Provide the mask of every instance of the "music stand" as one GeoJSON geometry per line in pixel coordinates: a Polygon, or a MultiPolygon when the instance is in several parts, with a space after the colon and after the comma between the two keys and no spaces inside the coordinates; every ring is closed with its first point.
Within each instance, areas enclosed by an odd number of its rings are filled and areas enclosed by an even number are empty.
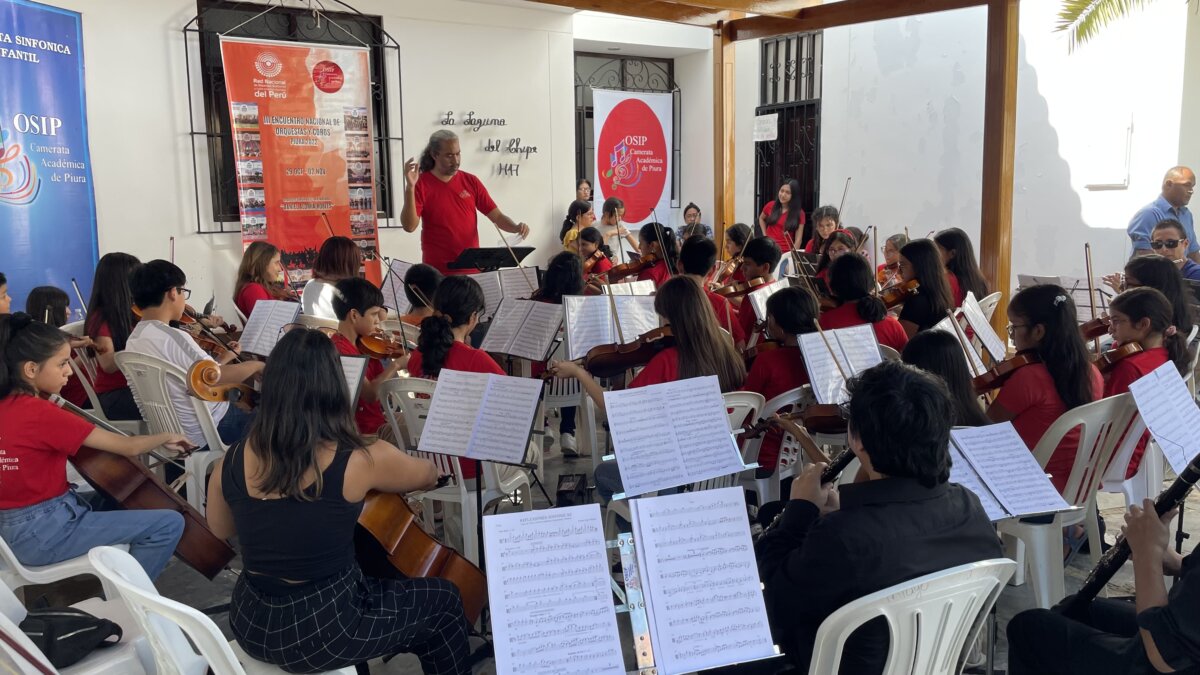
{"type": "Polygon", "coordinates": [[[469,269],[475,269],[484,272],[494,271],[501,268],[514,267],[522,260],[535,250],[534,247],[486,247],[482,248],[473,248],[464,250],[455,260],[448,263],[447,267],[454,270],[469,269]]]}

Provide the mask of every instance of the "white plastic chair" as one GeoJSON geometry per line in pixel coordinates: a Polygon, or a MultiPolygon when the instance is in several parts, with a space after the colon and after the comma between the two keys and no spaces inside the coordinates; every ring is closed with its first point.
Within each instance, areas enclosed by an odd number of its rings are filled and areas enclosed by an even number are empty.
{"type": "Polygon", "coordinates": [[[1024,554],[1028,574],[1032,578],[1036,607],[1049,608],[1065,595],[1062,528],[1077,524],[1084,525],[1090,543],[1089,550],[1093,565],[1099,562],[1101,549],[1095,497],[1104,470],[1122,442],[1135,444],[1144,425],[1134,434],[1123,434],[1138,417],[1132,394],[1126,393],[1078,407],[1065,413],[1045,432],[1033,452],[1039,464],[1044,467],[1064,436],[1076,428],[1080,428],[1078,450],[1062,496],[1067,503],[1080,508],[1074,512],[1057,514],[1051,523],[1042,524],[1023,522],[1018,519],[1008,519],[997,522],[997,529],[1005,535],[1006,555],[1020,563],[1024,554]]]}
{"type": "MultiPolygon", "coordinates": [[[[780,481],[784,478],[793,475],[802,455],[798,450],[798,444],[790,434],[785,433],[782,439],[776,470],[767,478],[757,478],[754,471],[748,471],[741,474],[740,483],[745,489],[753,491],[757,496],[759,506],[780,499],[780,481]]],[[[761,405],[755,423],[760,422],[780,412],[788,411],[800,405],[807,394],[802,386],[782,393],[761,405]]],[[[756,438],[743,442],[743,461],[748,465],[758,461],[765,435],[760,435],[756,438]]]]}
{"type": "Polygon", "coordinates": [[[234,307],[235,313],[238,318],[240,324],[244,327],[249,319],[240,309],[235,302],[234,307]]]}
{"type": "Polygon", "coordinates": [[[990,294],[979,300],[979,305],[986,318],[990,321],[1000,300],[1002,293],[998,291],[990,294]]]}
{"type": "MultiPolygon", "coordinates": [[[[117,645],[95,650],[77,663],[57,671],[65,675],[130,675],[155,672],[153,661],[148,644],[141,630],[120,601],[115,600],[107,601],[94,598],[76,603],[73,607],[118,624],[122,630],[122,638],[117,645]]],[[[19,627],[20,622],[26,618],[28,611],[9,588],[0,588],[0,629],[50,672],[55,672],[48,659],[19,627]]],[[[7,645],[3,645],[3,651],[13,656],[15,663],[22,663],[26,661],[7,645]]],[[[35,673],[40,671],[30,668],[27,672],[35,673]]]]}
{"type": "MultiPolygon", "coordinates": [[[[73,357],[70,362],[74,375],[78,379],[88,398],[93,415],[118,429],[132,435],[144,433],[145,423],[137,420],[128,421],[108,419],[94,389],[94,385],[100,365],[97,358],[86,350],[73,350],[73,357]]],[[[85,333],[85,321],[77,321],[63,326],[61,330],[75,337],[83,337],[85,333]]]]}
{"type": "MultiPolygon", "coordinates": [[[[409,495],[423,502],[423,521],[428,531],[433,531],[433,501],[459,504],[461,514],[463,555],[477,564],[479,559],[478,516],[475,487],[463,478],[459,458],[451,456],[417,451],[436,385],[436,381],[411,377],[392,379],[380,386],[378,395],[387,418],[396,437],[402,441],[408,454],[434,462],[440,473],[453,476],[446,486],[409,495]],[[405,423],[402,429],[396,414],[402,415],[405,423]]],[[[525,510],[532,510],[531,483],[527,472],[519,467],[505,466],[503,471],[494,462],[482,462],[482,501],[485,509],[504,498],[517,503],[525,510]],[[514,497],[520,492],[523,496],[519,500],[514,497]]]]}
{"type": "MultiPolygon", "coordinates": [[[[155,357],[124,350],[115,356],[118,365],[128,381],[139,409],[151,433],[183,433],[183,428],[170,395],[170,384],[187,389],[187,374],[175,365],[155,357]]],[[[183,460],[188,502],[203,515],[205,511],[207,473],[213,464],[224,455],[227,447],[220,439],[216,423],[206,402],[190,396],[193,412],[199,422],[208,450],[194,452],[183,460]]]]}
{"type": "MultiPolygon", "coordinates": [[[[28,566],[21,563],[7,543],[0,537],[0,580],[6,588],[15,590],[28,585],[46,584],[81,575],[100,576],[84,555],[57,563],[41,566],[28,566]]],[[[100,578],[105,597],[111,599],[113,589],[100,578]]]]}
{"type": "MultiPolygon", "coordinates": [[[[159,672],[186,675],[203,675],[210,668],[215,675],[263,675],[284,673],[281,669],[248,657],[236,643],[226,641],[220,630],[211,619],[196,609],[161,596],[138,563],[128,553],[109,547],[97,547],[89,553],[90,560],[101,575],[117,588],[119,596],[147,637],[159,672]]],[[[355,667],[347,667],[329,672],[355,674],[355,667]]]]}
{"type": "Polygon", "coordinates": [[[339,323],[337,320],[324,318],[305,314],[300,314],[296,322],[308,328],[337,332],[339,323]]]}
{"type": "MultiPolygon", "coordinates": [[[[1151,438],[1148,442],[1135,474],[1126,480],[1125,475],[1136,444],[1124,444],[1121,454],[1115,455],[1102,479],[1100,491],[1111,493],[1118,493],[1124,495],[1126,507],[1132,504],[1141,505],[1145,498],[1153,499],[1163,488],[1165,458],[1156,442],[1151,438]]],[[[1139,416],[1131,432],[1136,432],[1139,428],[1144,431],[1145,425],[1139,416]]],[[[1138,438],[1143,434],[1137,433],[1138,438]]]]}
{"type": "Polygon", "coordinates": [[[878,345],[881,357],[886,361],[901,361],[901,356],[899,352],[893,348],[886,345],[878,345]]]}
{"type": "Polygon", "coordinates": [[[887,620],[890,636],[890,647],[883,675],[954,675],[960,672],[964,653],[979,632],[1007,580],[1014,572],[1017,564],[1005,558],[967,564],[923,576],[862,597],[840,608],[822,622],[817,632],[809,669],[810,675],[824,675],[837,672],[846,641],[853,632],[867,622],[881,616],[887,620]]]}

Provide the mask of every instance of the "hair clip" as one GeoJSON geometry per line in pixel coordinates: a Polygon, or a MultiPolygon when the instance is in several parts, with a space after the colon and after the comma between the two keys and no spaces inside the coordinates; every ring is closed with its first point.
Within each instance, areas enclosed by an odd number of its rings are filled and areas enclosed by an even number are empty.
{"type": "Polygon", "coordinates": [[[1178,332],[1176,326],[1172,325],[1167,327],[1164,331],[1164,335],[1167,337],[1171,337],[1175,336],[1178,332]]]}
{"type": "Polygon", "coordinates": [[[1065,295],[1057,295],[1053,300],[1053,302],[1056,307],[1067,301],[1068,297],[1065,295]]]}

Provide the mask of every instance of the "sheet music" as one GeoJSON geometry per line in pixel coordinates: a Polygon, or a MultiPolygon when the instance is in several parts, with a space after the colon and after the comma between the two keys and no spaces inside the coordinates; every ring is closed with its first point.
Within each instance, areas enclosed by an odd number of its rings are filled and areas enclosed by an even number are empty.
{"type": "MultiPolygon", "coordinates": [[[[1023,289],[1031,286],[1049,284],[1058,285],[1063,286],[1062,279],[1056,276],[1046,276],[1036,275],[1018,274],[1019,287],[1023,289]]],[[[1066,288],[1070,288],[1069,283],[1066,288]]]]}
{"type": "Polygon", "coordinates": [[[503,298],[524,299],[530,298],[539,287],[537,267],[520,267],[503,268],[497,271],[501,290],[503,298]]]}
{"type": "Polygon", "coordinates": [[[539,379],[515,377],[487,374],[485,393],[478,413],[474,418],[473,433],[465,454],[468,458],[512,464],[520,464],[524,462],[533,421],[544,383],[539,379]]]}
{"type": "Polygon", "coordinates": [[[296,322],[301,310],[300,303],[281,301],[261,300],[256,303],[246,324],[240,340],[243,351],[264,356],[269,356],[280,336],[281,329],[285,326],[296,322]]]}
{"type": "Polygon", "coordinates": [[[947,332],[954,336],[959,342],[965,360],[967,360],[969,373],[974,377],[984,374],[989,370],[984,364],[980,356],[969,342],[964,342],[963,337],[955,328],[948,315],[931,329],[947,332]]]}
{"type": "Polygon", "coordinates": [[[529,310],[521,330],[514,339],[509,354],[534,361],[540,361],[546,358],[560,331],[563,320],[563,309],[561,305],[528,300],[529,310]]]}
{"type": "Polygon", "coordinates": [[[785,279],[780,279],[754,291],[748,294],[747,298],[751,304],[759,322],[765,322],[767,319],[766,303],[770,296],[782,289],[788,287],[789,282],[785,279]]]}
{"type": "Polygon", "coordinates": [[[851,371],[856,374],[881,363],[883,359],[879,349],[879,345],[873,327],[869,323],[860,325],[830,331],[826,331],[827,335],[832,334],[840,346],[842,353],[849,362],[851,371]]]}
{"type": "Polygon", "coordinates": [[[480,345],[480,349],[494,353],[510,354],[513,343],[522,327],[525,318],[528,312],[527,301],[503,299],[496,313],[492,320],[485,337],[480,345]]]}
{"type": "Polygon", "coordinates": [[[356,407],[361,385],[363,380],[368,363],[368,357],[344,355],[340,355],[340,361],[346,381],[351,399],[351,409],[356,407]]]}
{"type": "Polygon", "coordinates": [[[497,675],[625,674],[623,656],[610,589],[608,565],[599,505],[589,504],[574,507],[483,516],[484,545],[488,562],[488,585],[497,675]]]}
{"type": "Polygon", "coordinates": [[[411,311],[412,305],[408,300],[405,291],[405,284],[404,280],[408,271],[414,264],[400,260],[392,260],[382,284],[381,289],[385,299],[385,303],[393,307],[398,315],[404,315],[411,311]]]}
{"type": "Polygon", "coordinates": [[[613,325],[612,306],[616,306],[621,322],[621,335],[628,343],[642,334],[659,326],[659,318],[654,309],[654,297],[649,296],[564,296],[563,301],[566,328],[570,349],[567,358],[571,360],[583,358],[590,349],[598,345],[618,342],[617,333],[613,325]]]}
{"type": "Polygon", "coordinates": [[[625,342],[632,342],[639,336],[661,326],[661,320],[654,308],[654,298],[650,296],[617,296],[612,299],[625,342]]]}
{"type": "Polygon", "coordinates": [[[1013,516],[1020,516],[1061,511],[1069,508],[1009,421],[980,427],[955,429],[951,432],[952,440],[1007,512],[1013,516]]]}
{"type": "Polygon", "coordinates": [[[651,628],[656,667],[663,673],[687,673],[775,655],[746,515],[744,495],[741,488],[733,487],[634,500],[630,504],[637,555],[643,586],[647,594],[647,612],[651,628]]]}
{"type": "Polygon", "coordinates": [[[1200,427],[1200,410],[1188,391],[1185,383],[1172,362],[1169,361],[1131,384],[1130,391],[1133,395],[1141,416],[1176,474],[1181,474],[1194,456],[1200,453],[1200,440],[1197,436],[1197,431],[1200,427]]]}
{"type": "Polygon", "coordinates": [[[967,489],[976,495],[992,523],[1007,518],[1009,514],[986,486],[981,478],[954,443],[950,443],[948,449],[952,463],[949,480],[967,489]]]}
{"type": "Polygon", "coordinates": [[[1007,352],[1006,343],[999,336],[991,325],[973,293],[969,290],[961,308],[964,317],[971,329],[995,362],[1004,361],[1007,352]]]}
{"type": "Polygon", "coordinates": [[[812,387],[818,403],[841,403],[848,399],[843,371],[848,378],[883,361],[872,325],[864,324],[859,326],[824,331],[824,336],[819,332],[797,335],[798,343],[802,351],[812,387]],[[839,371],[834,358],[843,370],[839,371]]]}
{"type": "Polygon", "coordinates": [[[418,445],[418,451],[460,456],[465,456],[472,438],[474,426],[468,422],[475,420],[482,405],[488,382],[488,374],[456,371],[443,368],[437,380],[429,411],[418,445]]]}
{"type": "Polygon", "coordinates": [[[614,392],[605,392],[605,405],[625,494],[632,496],[735,473],[744,469],[737,446],[731,435],[724,403],[716,376],[708,376],[614,392]]]}
{"type": "Polygon", "coordinates": [[[641,280],[602,285],[600,290],[609,295],[632,295],[645,296],[654,295],[656,291],[655,283],[651,280],[641,280]]]}
{"type": "Polygon", "coordinates": [[[484,294],[485,302],[484,316],[480,318],[480,322],[490,320],[498,310],[503,296],[499,275],[495,272],[483,272],[475,274],[468,275],[480,285],[484,294]]]}

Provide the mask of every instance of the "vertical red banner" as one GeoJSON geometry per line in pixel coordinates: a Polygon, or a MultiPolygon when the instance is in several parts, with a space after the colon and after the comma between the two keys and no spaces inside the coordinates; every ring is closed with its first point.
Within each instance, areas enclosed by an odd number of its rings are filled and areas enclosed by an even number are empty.
{"type": "Polygon", "coordinates": [[[311,277],[311,267],[319,247],[332,234],[353,238],[363,251],[365,277],[378,285],[382,281],[377,232],[370,88],[369,51],[363,48],[228,38],[221,38],[221,49],[233,132],[243,245],[264,239],[280,248],[288,283],[298,289],[311,277]]]}

